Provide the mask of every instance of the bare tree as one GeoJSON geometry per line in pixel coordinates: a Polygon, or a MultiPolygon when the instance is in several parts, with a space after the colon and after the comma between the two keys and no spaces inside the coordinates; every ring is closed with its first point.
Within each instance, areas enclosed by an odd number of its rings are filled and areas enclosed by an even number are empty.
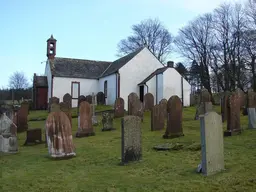
{"type": "Polygon", "coordinates": [[[144,20],[140,23],[132,26],[132,28],[133,34],[129,36],[125,39],[121,40],[118,45],[118,55],[121,56],[128,54],[135,51],[140,48],[146,45],[149,49],[161,62],[165,61],[166,57],[171,51],[171,47],[172,41],[173,39],[171,34],[158,19],[146,19],[148,20],[144,20]]]}
{"type": "Polygon", "coordinates": [[[28,80],[23,72],[19,72],[17,71],[13,73],[14,74],[10,76],[9,81],[9,87],[13,89],[25,89],[29,87],[29,83],[28,80]]]}

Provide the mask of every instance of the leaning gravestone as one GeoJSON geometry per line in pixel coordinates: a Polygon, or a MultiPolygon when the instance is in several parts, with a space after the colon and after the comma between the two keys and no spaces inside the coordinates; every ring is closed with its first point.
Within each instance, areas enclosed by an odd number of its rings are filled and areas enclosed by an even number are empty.
{"type": "Polygon", "coordinates": [[[210,112],[200,116],[201,143],[202,165],[202,173],[207,176],[212,175],[223,170],[224,170],[224,149],[223,138],[222,119],[220,115],[219,115],[215,112],[210,112]]]}
{"type": "Polygon", "coordinates": [[[76,156],[75,149],[75,147],[73,143],[72,132],[70,121],[64,112],[60,111],[61,112],[51,112],[48,116],[47,118],[45,128],[46,126],[46,136],[47,140],[48,150],[50,157],[55,158],[67,158],[71,157],[76,156]]]}
{"type": "Polygon", "coordinates": [[[85,101],[81,102],[83,103],[80,103],[79,111],[78,124],[78,130],[76,134],[76,137],[84,137],[93,136],[95,135],[92,123],[92,117],[91,108],[89,103],[85,101]]]}
{"type": "Polygon", "coordinates": [[[225,92],[221,100],[221,110],[222,118],[222,122],[225,122],[227,120],[228,110],[228,105],[229,97],[231,93],[232,92],[226,91],[225,92]]]}
{"type": "Polygon", "coordinates": [[[184,136],[182,126],[182,103],[180,99],[177,95],[170,97],[169,101],[168,99],[167,108],[168,115],[167,122],[167,126],[165,134],[163,136],[164,139],[174,138],[182,136],[184,136]]]}
{"type": "Polygon", "coordinates": [[[5,114],[5,113],[0,112],[0,154],[1,152],[6,153],[16,153],[18,152],[17,133],[17,126],[13,123],[11,119],[8,118],[5,114]]]}
{"type": "Polygon", "coordinates": [[[102,124],[103,126],[102,131],[108,131],[115,130],[115,128],[113,128],[113,118],[111,114],[111,113],[104,112],[103,114],[102,112],[102,124]]]}
{"type": "Polygon", "coordinates": [[[154,96],[150,93],[146,93],[144,96],[144,110],[146,111],[147,110],[151,111],[154,106],[154,96]]]}
{"type": "Polygon", "coordinates": [[[165,120],[165,113],[163,109],[163,106],[160,104],[155,105],[152,109],[151,114],[151,131],[162,130],[164,128],[165,120]]]}
{"type": "Polygon", "coordinates": [[[105,105],[106,104],[105,101],[105,96],[103,92],[98,92],[97,95],[97,104],[100,105],[105,105]]]}
{"type": "Polygon", "coordinates": [[[68,93],[66,93],[63,97],[63,102],[68,104],[66,105],[70,108],[72,108],[72,96],[68,93]]]}
{"type": "Polygon", "coordinates": [[[85,100],[90,104],[92,104],[92,95],[88,95],[84,98],[87,98],[85,100]]]}
{"type": "Polygon", "coordinates": [[[129,163],[127,162],[133,161],[137,161],[141,159],[142,155],[142,150],[141,131],[141,119],[137,116],[125,116],[121,121],[122,129],[122,133],[121,131],[122,136],[121,143],[122,160],[122,164],[129,163]]]}
{"type": "Polygon", "coordinates": [[[164,117],[167,118],[167,102],[169,102],[165,99],[163,99],[158,103],[161,105],[162,109],[164,112],[164,117]]]}
{"type": "Polygon", "coordinates": [[[255,129],[256,127],[256,92],[253,92],[253,90],[249,90],[248,92],[247,101],[248,119],[249,120],[248,127],[248,128],[253,129],[255,129]]]}
{"type": "Polygon", "coordinates": [[[22,132],[27,130],[28,128],[28,103],[26,102],[27,103],[22,103],[20,108],[19,109],[17,113],[17,132],[22,132]]]}
{"type": "Polygon", "coordinates": [[[72,129],[72,115],[70,105],[68,102],[62,102],[58,105],[60,106],[60,110],[64,112],[66,114],[70,121],[71,127],[72,129]]]}
{"type": "Polygon", "coordinates": [[[229,97],[228,107],[227,124],[227,131],[224,132],[224,136],[229,136],[236,135],[241,133],[240,116],[240,99],[238,94],[236,93],[232,93],[229,97]]]}
{"type": "Polygon", "coordinates": [[[116,118],[123,117],[124,115],[124,102],[123,98],[120,97],[116,99],[114,106],[114,117],[116,118]]]}

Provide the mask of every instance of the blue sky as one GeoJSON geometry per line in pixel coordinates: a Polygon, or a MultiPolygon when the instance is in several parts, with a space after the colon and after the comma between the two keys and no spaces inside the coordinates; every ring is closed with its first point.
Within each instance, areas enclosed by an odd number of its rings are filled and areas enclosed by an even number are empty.
{"type": "MultiPolygon", "coordinates": [[[[161,20],[166,27],[173,35],[177,34],[178,29],[184,26],[195,17],[200,14],[211,11],[221,3],[230,0],[127,0],[76,0],[72,1],[62,0],[44,0],[40,1],[34,0],[0,0],[0,57],[1,65],[0,88],[8,86],[9,77],[16,71],[23,71],[29,80],[33,78],[33,73],[44,74],[45,63],[41,64],[42,61],[46,61],[46,41],[52,33],[57,40],[56,56],[85,59],[112,61],[116,59],[117,45],[120,40],[131,34],[131,26],[138,23],[142,20],[150,18],[157,18],[161,20]]],[[[173,53],[169,58],[174,60],[175,62],[182,61],[182,57],[178,59],[173,53]]]]}

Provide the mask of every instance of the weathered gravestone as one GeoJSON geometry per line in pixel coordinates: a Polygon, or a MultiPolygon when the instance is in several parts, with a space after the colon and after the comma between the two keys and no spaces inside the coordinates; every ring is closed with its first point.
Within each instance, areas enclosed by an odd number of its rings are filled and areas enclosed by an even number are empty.
{"type": "Polygon", "coordinates": [[[248,128],[252,129],[255,128],[256,128],[256,92],[254,92],[251,90],[248,91],[247,102],[248,118],[249,122],[248,123],[248,128]]]}
{"type": "Polygon", "coordinates": [[[100,105],[105,105],[106,104],[105,101],[105,96],[103,92],[98,92],[97,95],[97,104],[100,105]]]}
{"type": "Polygon", "coordinates": [[[215,112],[210,112],[200,116],[200,122],[201,144],[202,166],[202,173],[207,176],[212,175],[222,170],[224,170],[224,151],[223,136],[222,119],[220,115],[219,115],[215,112]]]}
{"type": "Polygon", "coordinates": [[[42,132],[40,128],[36,128],[36,129],[27,130],[27,135],[26,140],[24,144],[24,146],[32,144],[41,144],[43,142],[42,139],[42,132]]]}
{"type": "Polygon", "coordinates": [[[72,96],[68,93],[66,93],[63,97],[63,102],[66,103],[67,103],[68,108],[70,108],[71,110],[72,106],[72,96]]]}
{"type": "Polygon", "coordinates": [[[155,105],[152,109],[151,114],[151,131],[162,130],[164,128],[165,120],[165,112],[162,105],[160,104],[155,105]]]}
{"type": "Polygon", "coordinates": [[[212,109],[211,96],[207,89],[202,89],[200,95],[200,103],[198,107],[197,106],[196,114],[194,119],[197,120],[199,117],[199,115],[202,115],[210,111],[212,111],[212,109]]]}
{"type": "Polygon", "coordinates": [[[79,110],[80,103],[84,101],[86,101],[86,97],[84,95],[80,95],[78,98],[78,105],[77,106],[79,110]]]}
{"type": "Polygon", "coordinates": [[[85,101],[86,101],[90,104],[92,104],[92,95],[88,95],[85,97],[85,101]]]}
{"type": "Polygon", "coordinates": [[[151,111],[154,106],[154,96],[150,93],[146,93],[144,96],[144,110],[147,111],[145,110],[150,110],[151,111]]]}
{"type": "Polygon", "coordinates": [[[62,111],[60,109],[60,105],[56,103],[52,103],[54,104],[51,104],[50,108],[50,112],[57,112],[62,111]]]}
{"type": "Polygon", "coordinates": [[[91,106],[92,118],[92,124],[94,125],[98,125],[98,122],[97,117],[95,113],[96,99],[96,95],[95,97],[94,93],[92,93],[92,102],[91,106]]]}
{"type": "Polygon", "coordinates": [[[113,128],[113,118],[111,114],[112,113],[105,112],[103,113],[102,114],[102,124],[103,126],[102,131],[108,131],[115,130],[115,128],[113,128]]]}
{"type": "Polygon", "coordinates": [[[136,116],[126,116],[121,120],[122,130],[121,143],[122,163],[123,164],[127,163],[131,161],[137,161],[141,159],[142,155],[142,150],[141,131],[141,121],[140,117],[136,116]]]}
{"type": "Polygon", "coordinates": [[[70,105],[68,102],[62,102],[58,105],[60,106],[60,110],[66,114],[70,121],[71,127],[72,129],[72,115],[70,105]]]}
{"type": "Polygon", "coordinates": [[[130,95],[129,93],[128,100],[128,115],[138,116],[142,119],[140,120],[143,121],[144,111],[143,103],[141,102],[136,93],[131,93],[130,95]]]}
{"type": "Polygon", "coordinates": [[[54,104],[59,104],[59,98],[55,97],[51,97],[49,100],[49,105],[48,106],[49,112],[51,112],[50,109],[51,109],[51,105],[54,104]]]}
{"type": "Polygon", "coordinates": [[[167,104],[167,110],[168,114],[167,121],[167,126],[165,134],[163,136],[164,139],[174,138],[182,136],[184,136],[182,126],[182,103],[180,99],[177,95],[170,97],[167,104]]]}
{"type": "Polygon", "coordinates": [[[85,101],[81,102],[83,103],[80,103],[79,111],[78,124],[78,130],[76,134],[76,137],[83,137],[94,136],[95,134],[92,123],[92,117],[91,108],[89,103],[85,101]]]}
{"type": "Polygon", "coordinates": [[[114,109],[114,117],[116,118],[123,117],[124,115],[124,102],[123,98],[120,97],[115,100],[114,109]]]}
{"type": "Polygon", "coordinates": [[[17,132],[22,132],[27,130],[28,128],[28,110],[29,112],[28,108],[29,110],[28,103],[26,102],[24,103],[22,103],[20,108],[19,109],[17,113],[17,132]]]}
{"type": "Polygon", "coordinates": [[[227,120],[228,110],[228,105],[229,97],[231,93],[232,92],[226,91],[225,92],[221,100],[221,110],[222,118],[222,122],[225,122],[227,120]]]}
{"type": "Polygon", "coordinates": [[[71,126],[70,121],[65,113],[61,111],[57,112],[51,112],[48,116],[47,118],[45,128],[46,126],[46,135],[49,155],[53,158],[67,158],[72,157],[76,155],[75,151],[75,147],[73,143],[72,130],[71,126]]]}
{"type": "Polygon", "coordinates": [[[18,151],[17,132],[17,126],[13,123],[11,119],[8,118],[5,114],[0,111],[0,154],[1,152],[6,153],[17,153],[18,151]]]}
{"type": "Polygon", "coordinates": [[[163,113],[164,111],[164,117],[167,118],[167,102],[169,102],[165,99],[162,99],[159,103],[162,107],[163,113]]]}
{"type": "Polygon", "coordinates": [[[227,108],[228,109],[227,122],[227,131],[224,132],[224,136],[229,136],[236,135],[241,133],[240,120],[240,99],[238,94],[237,93],[233,93],[229,96],[229,100],[227,108]]]}

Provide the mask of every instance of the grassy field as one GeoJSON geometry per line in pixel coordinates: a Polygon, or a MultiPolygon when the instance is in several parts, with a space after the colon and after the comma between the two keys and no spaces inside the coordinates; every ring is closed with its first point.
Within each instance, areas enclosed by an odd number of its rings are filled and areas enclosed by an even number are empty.
{"type": "MultiPolygon", "coordinates": [[[[213,176],[205,177],[195,172],[197,166],[200,162],[201,152],[190,146],[197,146],[200,142],[199,121],[194,121],[195,108],[184,108],[183,121],[184,137],[168,140],[161,139],[164,131],[150,132],[150,114],[146,112],[143,124],[143,159],[139,162],[129,164],[125,166],[118,165],[121,159],[121,142],[120,119],[115,119],[114,124],[117,131],[107,132],[101,132],[101,124],[95,128],[96,132],[96,136],[85,138],[74,138],[74,142],[76,147],[77,157],[67,160],[58,161],[47,158],[48,151],[44,144],[24,147],[25,136],[24,132],[18,135],[20,145],[18,154],[1,156],[0,161],[0,171],[2,171],[2,177],[0,180],[0,186],[2,186],[2,191],[14,192],[67,192],[98,191],[102,192],[133,191],[141,192],[145,191],[152,192],[177,191],[179,192],[196,191],[200,191],[204,192],[211,191],[256,191],[256,131],[250,130],[246,130],[247,126],[247,117],[241,117],[242,127],[245,129],[242,134],[238,136],[230,137],[224,139],[225,149],[225,166],[226,170],[213,176]],[[158,152],[153,150],[152,147],[164,143],[178,143],[182,144],[186,147],[180,151],[158,152]]],[[[29,128],[44,127],[44,121],[29,121],[29,128]]],[[[73,136],[77,129],[77,119],[73,118],[73,136]]],[[[35,115],[35,112],[31,112],[30,116],[35,115]]],[[[36,115],[42,115],[41,111],[36,115]]]]}

